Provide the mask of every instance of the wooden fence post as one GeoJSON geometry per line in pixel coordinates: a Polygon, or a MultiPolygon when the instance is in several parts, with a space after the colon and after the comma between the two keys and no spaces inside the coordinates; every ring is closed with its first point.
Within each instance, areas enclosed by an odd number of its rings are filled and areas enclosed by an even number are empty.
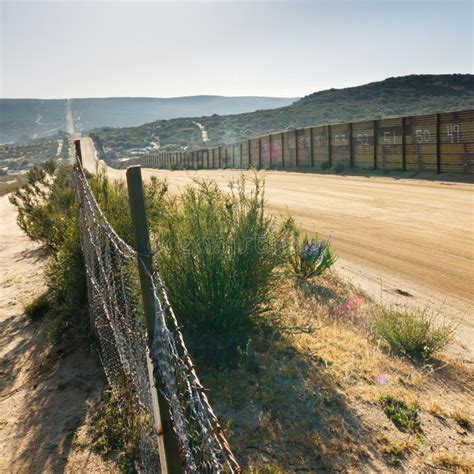
{"type": "Polygon", "coordinates": [[[82,153],[81,148],[81,143],[80,139],[76,139],[74,143],[75,143],[75,154],[77,159],[82,167],[83,167],[82,153]]]}
{"type": "MultiPolygon", "coordinates": [[[[153,267],[145,205],[141,171],[140,166],[134,166],[127,169],[126,175],[127,179],[129,202],[137,252],[140,282],[145,320],[149,346],[151,347],[154,335],[155,317],[156,310],[161,309],[155,307],[155,299],[152,279],[153,267]]],[[[159,389],[162,383],[156,376],[154,383],[150,380],[152,387],[152,397],[155,402],[153,408],[159,443],[161,473],[176,474],[184,472],[180,462],[178,444],[172,429],[168,403],[159,389]]]]}

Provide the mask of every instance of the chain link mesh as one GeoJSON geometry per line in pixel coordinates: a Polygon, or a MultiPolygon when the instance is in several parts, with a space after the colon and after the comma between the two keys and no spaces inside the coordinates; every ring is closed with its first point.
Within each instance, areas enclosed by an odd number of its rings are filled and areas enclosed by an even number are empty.
{"type": "Polygon", "coordinates": [[[155,326],[152,346],[148,348],[144,317],[140,308],[137,264],[142,265],[141,260],[135,251],[119,237],[107,220],[94,197],[79,160],[73,170],[73,183],[80,205],[81,240],[86,270],[91,323],[99,340],[101,362],[110,385],[119,399],[123,410],[132,415],[130,422],[137,438],[138,456],[136,467],[138,471],[147,473],[160,472],[158,437],[153,428],[152,389],[147,368],[147,354],[151,358],[155,375],[161,382],[162,393],[168,403],[174,433],[177,437],[183,469],[187,472],[240,472],[240,468],[231,451],[225,436],[208,401],[198,377],[167,295],[166,289],[159,273],[147,274],[154,290],[155,306],[155,326]]]}

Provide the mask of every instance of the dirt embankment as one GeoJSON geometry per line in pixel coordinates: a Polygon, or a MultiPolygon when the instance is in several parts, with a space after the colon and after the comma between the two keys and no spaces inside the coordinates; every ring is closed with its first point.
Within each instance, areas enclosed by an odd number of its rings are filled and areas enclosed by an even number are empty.
{"type": "Polygon", "coordinates": [[[86,432],[87,413],[90,402],[98,397],[103,386],[103,377],[94,358],[72,340],[65,340],[59,346],[48,343],[42,324],[30,321],[24,314],[24,306],[45,289],[42,268],[43,258],[38,246],[30,241],[16,225],[16,211],[4,195],[0,200],[0,224],[1,228],[0,261],[0,473],[113,472],[113,468],[91,451],[86,432]]]}
{"type": "MultiPolygon", "coordinates": [[[[276,171],[258,172],[266,181],[266,194],[270,208],[281,213],[290,212],[308,231],[318,231],[323,238],[329,238],[339,257],[336,267],[339,273],[361,287],[374,298],[396,304],[420,307],[432,306],[442,315],[459,322],[459,344],[452,350],[464,359],[473,361],[474,318],[474,188],[472,184],[449,183],[379,177],[352,177],[276,171]]],[[[155,176],[167,179],[173,191],[190,183],[195,178],[212,178],[223,186],[230,180],[239,177],[240,170],[171,171],[143,169],[145,179],[155,176]]],[[[85,166],[92,170],[96,167],[94,148],[89,138],[81,138],[85,166]]],[[[108,174],[115,179],[125,179],[125,171],[108,168],[108,174]]]]}

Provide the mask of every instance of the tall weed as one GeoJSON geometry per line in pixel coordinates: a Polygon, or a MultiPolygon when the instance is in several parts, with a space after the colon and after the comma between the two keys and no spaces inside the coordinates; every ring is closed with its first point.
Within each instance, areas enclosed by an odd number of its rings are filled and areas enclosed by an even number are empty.
{"type": "Polygon", "coordinates": [[[406,308],[399,309],[394,307],[380,306],[372,314],[370,322],[370,328],[373,335],[378,339],[386,343],[394,352],[414,358],[429,359],[433,354],[447,346],[454,338],[456,327],[453,323],[442,321],[428,308],[421,310],[406,308]]]}
{"type": "Polygon", "coordinates": [[[300,231],[291,218],[287,224],[293,228],[292,235],[292,245],[288,260],[290,273],[298,280],[308,280],[315,277],[323,275],[336,261],[336,256],[334,252],[327,241],[323,241],[316,235],[309,235],[300,231]]]}
{"type": "Polygon", "coordinates": [[[200,181],[186,188],[177,199],[169,198],[161,207],[161,217],[151,221],[152,229],[158,240],[158,264],[167,286],[173,307],[196,352],[211,362],[222,363],[234,360],[240,350],[247,344],[250,332],[258,323],[258,316],[269,310],[273,293],[282,277],[279,269],[287,257],[287,245],[290,235],[288,227],[284,225],[277,225],[275,218],[265,213],[264,184],[256,178],[250,187],[243,176],[240,181],[231,184],[228,192],[219,188],[215,182],[200,181]]]}

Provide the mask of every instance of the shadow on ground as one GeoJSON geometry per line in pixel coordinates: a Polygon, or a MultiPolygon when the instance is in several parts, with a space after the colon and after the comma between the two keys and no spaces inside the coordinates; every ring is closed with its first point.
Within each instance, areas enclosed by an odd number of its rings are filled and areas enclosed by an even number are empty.
{"type": "Polygon", "coordinates": [[[226,421],[231,437],[231,444],[244,469],[272,467],[283,472],[329,472],[348,471],[352,467],[368,472],[377,471],[372,461],[378,454],[373,442],[374,433],[355,412],[344,395],[328,372],[329,363],[320,357],[302,353],[285,340],[269,342],[255,341],[256,351],[241,367],[216,374],[204,373],[204,385],[211,389],[210,400],[222,419],[226,421]]]}
{"type": "Polygon", "coordinates": [[[10,427],[8,431],[3,430],[2,441],[4,445],[8,468],[13,472],[39,473],[44,472],[64,472],[77,428],[83,424],[89,407],[88,402],[95,399],[101,392],[104,384],[100,369],[94,357],[82,348],[73,337],[69,337],[59,344],[49,344],[39,323],[29,321],[24,315],[15,315],[0,323],[3,350],[10,340],[16,339],[14,346],[2,351],[4,355],[0,361],[0,404],[4,407],[7,418],[6,428],[10,427]],[[7,413],[9,404],[13,407],[11,413],[7,413]]]}
{"type": "Polygon", "coordinates": [[[430,171],[409,171],[385,170],[357,169],[344,169],[338,173],[333,170],[322,170],[318,168],[314,168],[310,167],[306,168],[283,169],[278,169],[279,172],[288,172],[310,174],[314,174],[334,176],[363,177],[369,178],[376,177],[382,177],[391,178],[395,180],[405,179],[409,179],[429,181],[444,183],[466,183],[470,184],[474,183],[474,177],[472,174],[450,173],[438,173],[430,171]]]}

